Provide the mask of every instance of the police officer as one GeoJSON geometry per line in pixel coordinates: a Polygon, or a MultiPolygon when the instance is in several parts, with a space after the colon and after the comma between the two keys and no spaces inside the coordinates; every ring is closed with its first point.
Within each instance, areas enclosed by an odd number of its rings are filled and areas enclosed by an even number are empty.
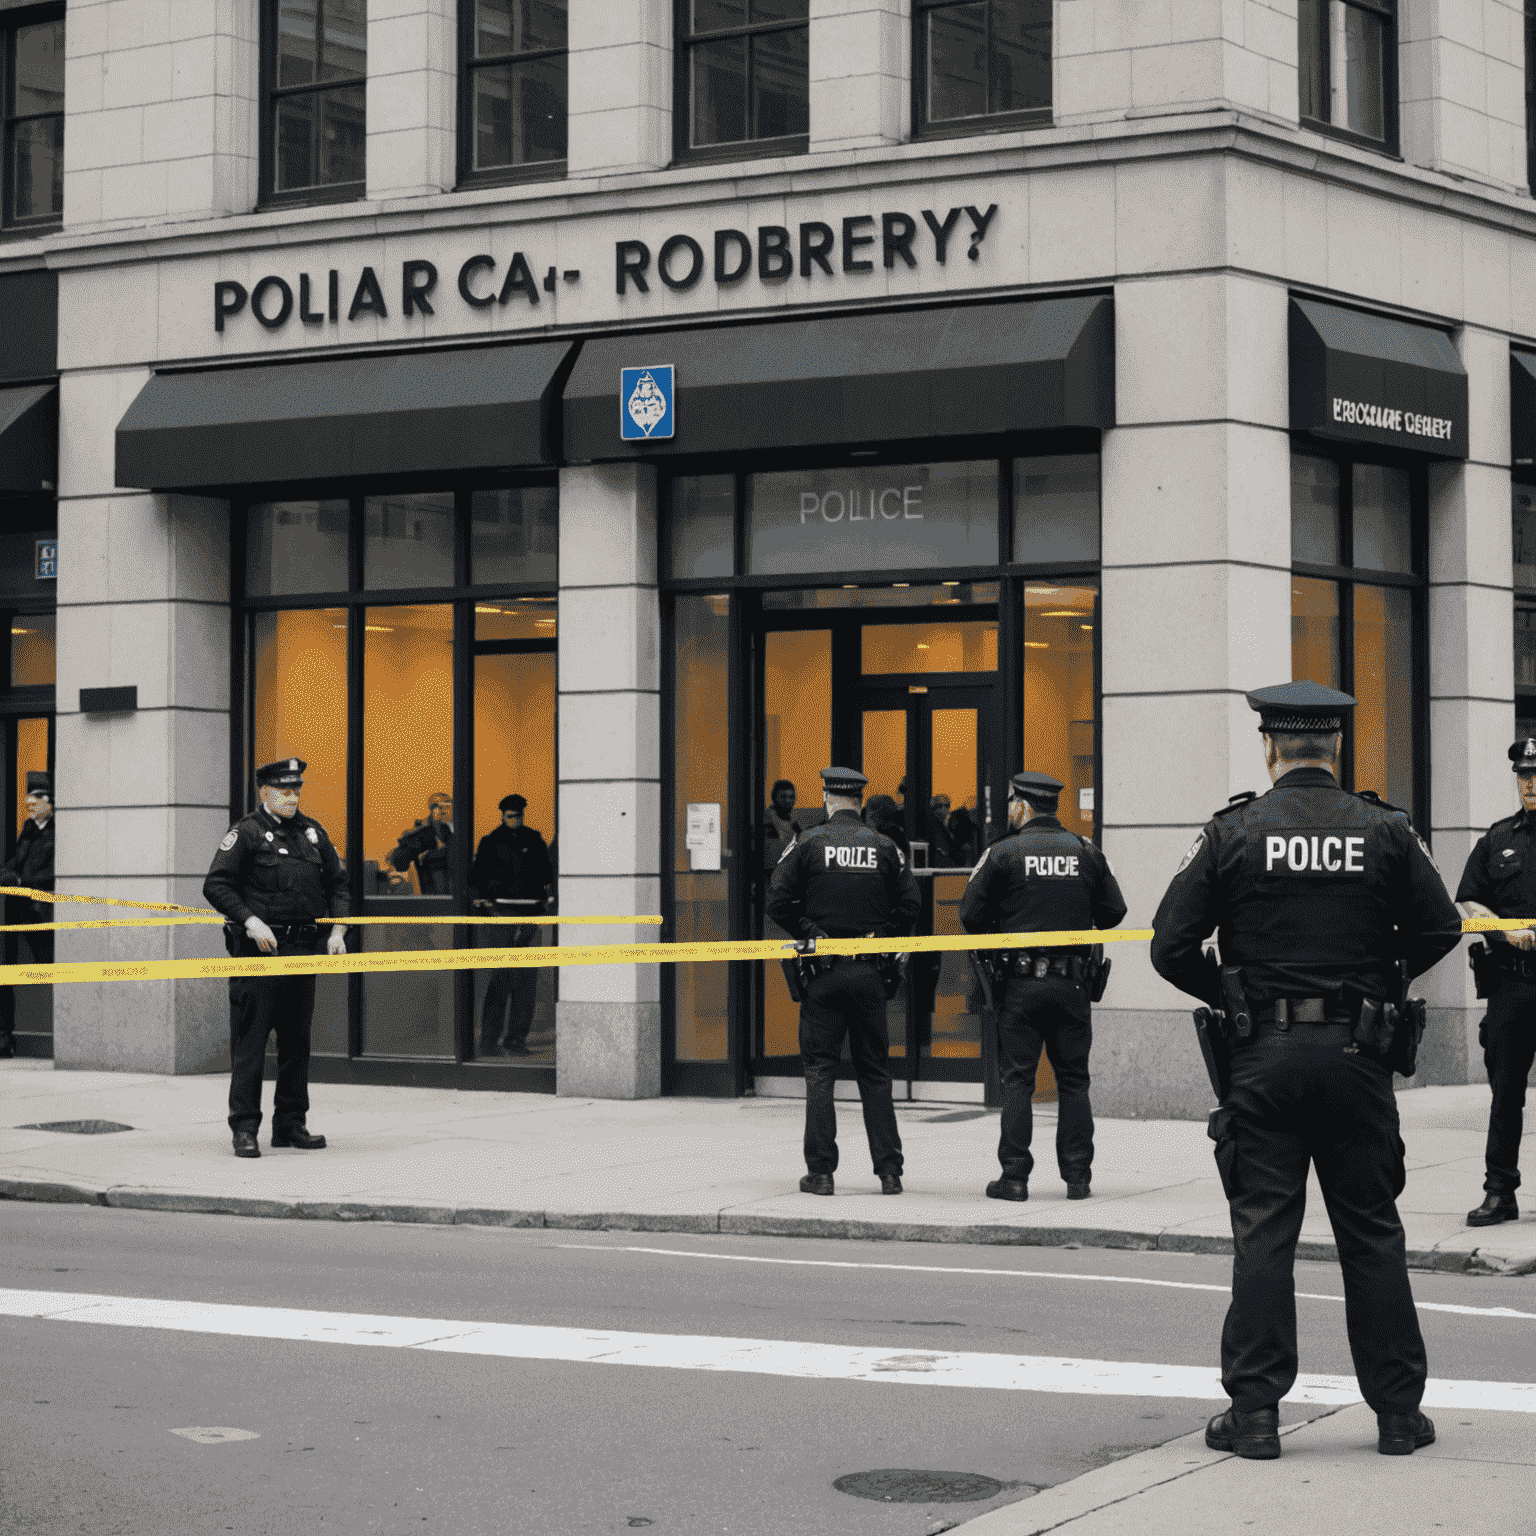
{"type": "MultiPolygon", "coordinates": [[[[1520,1185],[1519,1158],[1525,1094],[1536,1046],[1536,932],[1526,929],[1485,934],[1492,992],[1479,1034],[1492,1097],[1486,1148],[1485,1201],[1467,1215],[1467,1224],[1475,1228],[1519,1219],[1514,1192],[1520,1185]]],[[[1517,815],[1495,823],[1477,843],[1467,861],[1455,898],[1469,916],[1518,918],[1536,916],[1536,737],[1515,742],[1509,750],[1522,808],[1517,815]]]]}
{"type": "Polygon", "coordinates": [[[1234,1245],[1232,1296],[1222,1337],[1222,1379],[1233,1407],[1206,1427],[1207,1446],[1251,1458],[1278,1457],[1277,1406],[1293,1385],[1298,1366],[1293,1272],[1310,1162],[1322,1187],[1341,1258],[1351,1351],[1364,1397],[1377,1414],[1380,1452],[1403,1455],[1434,1441],[1434,1425],[1419,1409],[1426,1377],[1425,1353],[1405,1266],[1403,1230],[1394,1204],[1406,1178],[1390,1069],[1377,1053],[1353,1042],[1354,1027],[1401,993],[1395,962],[1420,975],[1458,944],[1461,924],[1438,873],[1403,813],[1368,793],[1347,794],[1333,776],[1351,696],[1309,681],[1250,692],[1274,788],[1262,797],[1240,796],[1205,825],[1177,872],[1154,918],[1153,965],[1174,986],[1254,1027],[1230,1046],[1230,1084],[1209,1128],[1231,1213],[1234,1245]],[[1201,954],[1202,942],[1218,927],[1221,969],[1201,954]]]}
{"type": "MultiPolygon", "coordinates": [[[[1056,1145],[1058,1166],[1070,1200],[1089,1198],[1093,1149],[1093,1124],[1089,1099],[1090,999],[1095,963],[1087,946],[1001,952],[1002,992],[996,999],[1003,1101],[999,1157],[1003,1175],[986,1186],[988,1198],[1026,1201],[1033,1158],[1030,1149],[1036,1072],[1043,1045],[1056,1077],[1059,1100],[1056,1145]]],[[[958,912],[967,933],[1017,932],[1115,927],[1128,910],[1108,861],[1092,842],[1064,829],[1056,816],[1061,781],[1027,770],[1010,780],[1009,831],[986,850],[970,878],[958,912]]]]}
{"type": "MultiPolygon", "coordinates": [[[[547,848],[539,832],[524,825],[526,798],[514,792],[500,800],[501,824],[480,840],[469,876],[475,908],[508,916],[542,916],[554,895],[554,876],[547,848]]],[[[510,1003],[512,1016],[506,1025],[505,1052],[520,1056],[531,1054],[526,1041],[534,1019],[539,971],[532,968],[508,968],[490,972],[482,1010],[479,1056],[483,1058],[503,1054],[499,1041],[510,1003]]],[[[498,947],[525,947],[542,943],[542,929],[535,923],[509,925],[491,932],[491,941],[498,947]]]]}
{"type": "MultiPolygon", "coordinates": [[[[800,1046],[806,1081],[805,1175],[800,1182],[801,1192],[831,1196],[838,1162],[834,1085],[844,1037],[849,1038],[873,1165],[884,1194],[900,1194],[903,1159],[891,1093],[885,989],[873,956],[825,957],[807,963],[800,1012],[800,1046]]],[[[786,932],[801,939],[908,935],[922,906],[918,888],[896,844],[861,820],[860,803],[867,778],[855,770],[834,767],[820,770],[828,820],[800,833],[784,852],[774,872],[767,897],[768,916],[786,932]]]]}
{"type": "MultiPolygon", "coordinates": [[[[51,773],[28,769],[26,776],[27,818],[19,832],[15,851],[0,874],[0,884],[50,891],[54,888],[55,826],[53,812],[51,773]]],[[[49,931],[17,934],[20,963],[52,964],[54,957],[54,934],[49,931]]],[[[47,923],[54,919],[51,905],[24,898],[10,898],[5,902],[10,920],[20,923],[47,923]]],[[[0,994],[0,1059],[15,1055],[14,1034],[15,989],[7,987],[0,994]]]]}
{"type": "Polygon", "coordinates": [[[451,893],[449,853],[454,831],[452,797],[436,792],[428,799],[428,817],[415,822],[412,828],[401,834],[396,847],[389,855],[389,864],[402,873],[416,863],[420,895],[446,895],[451,893]]]}
{"type": "MultiPolygon", "coordinates": [[[[306,762],[292,757],[257,769],[260,808],[233,826],[220,843],[202,889],[205,897],[238,933],[240,955],[313,954],[320,938],[316,919],[347,915],[344,868],[323,826],[297,810],[306,762]]],[[[309,1150],[324,1148],[327,1141],[306,1131],[311,1021],[315,997],[315,975],[239,977],[229,979],[232,1071],[228,1118],[236,1157],[259,1158],[262,1071],[268,1035],[275,1030],[278,1056],[271,1145],[309,1150]]],[[[329,925],[328,954],[345,953],[343,924],[329,925]]]]}

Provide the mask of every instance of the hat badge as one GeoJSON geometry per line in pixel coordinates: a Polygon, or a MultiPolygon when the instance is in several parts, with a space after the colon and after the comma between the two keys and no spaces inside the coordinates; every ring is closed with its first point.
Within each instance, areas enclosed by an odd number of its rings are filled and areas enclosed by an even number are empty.
{"type": "Polygon", "coordinates": [[[297,758],[290,758],[288,765],[290,771],[297,771],[299,767],[297,758]]]}

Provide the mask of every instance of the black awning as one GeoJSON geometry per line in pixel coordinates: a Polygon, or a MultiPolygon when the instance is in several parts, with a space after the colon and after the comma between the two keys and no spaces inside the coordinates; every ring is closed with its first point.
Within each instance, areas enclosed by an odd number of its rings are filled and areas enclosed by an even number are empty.
{"type": "Polygon", "coordinates": [[[1436,328],[1293,296],[1289,307],[1290,428],[1330,438],[1416,452],[1435,457],[1465,459],[1468,455],[1468,378],[1450,335],[1436,328]]]}
{"type": "Polygon", "coordinates": [[[58,401],[57,387],[51,383],[0,389],[0,493],[53,493],[57,483],[58,401]]]}
{"type": "Polygon", "coordinates": [[[562,366],[573,350],[569,341],[328,360],[154,375],[117,426],[115,483],[122,488],[183,489],[485,468],[530,468],[555,463],[554,424],[562,366]]]}
{"type": "Polygon", "coordinates": [[[1518,468],[1529,468],[1536,464],[1536,355],[1518,351],[1511,351],[1511,445],[1513,465],[1518,468]]]}
{"type": "Polygon", "coordinates": [[[1113,300],[1102,295],[646,333],[587,342],[564,393],[565,456],[574,461],[966,436],[1070,427],[1104,429],[1114,424],[1113,300]],[[622,441],[620,434],[620,380],[622,368],[668,364],[675,368],[674,436],[669,440],[622,441]]]}

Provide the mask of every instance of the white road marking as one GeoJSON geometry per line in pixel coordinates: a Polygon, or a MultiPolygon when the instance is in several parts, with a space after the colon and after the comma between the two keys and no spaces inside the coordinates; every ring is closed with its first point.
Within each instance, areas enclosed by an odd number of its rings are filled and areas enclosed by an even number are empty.
{"type": "Polygon", "coordinates": [[[257,1432],[233,1427],[188,1427],[173,1429],[169,1432],[199,1444],[208,1445],[224,1444],[261,1438],[257,1432]]]}
{"type": "MultiPolygon", "coordinates": [[[[1018,1270],[776,1258],[588,1243],[554,1245],[562,1249],[647,1254],[734,1262],[848,1269],[862,1269],[1022,1278],[1087,1281],[1203,1291],[1230,1295],[1230,1287],[1200,1283],[1067,1272],[1043,1272],[1018,1270]]],[[[1487,1308],[1416,1301],[1417,1309],[1457,1314],[1535,1320],[1536,1314],[1502,1307],[1487,1308]]],[[[1343,1303],[1344,1296],[1319,1293],[1296,1293],[1297,1298],[1343,1303]]]]}
{"type": "MultiPolygon", "coordinates": [[[[661,1334],[340,1313],[86,1294],[0,1289],[0,1316],[268,1339],[417,1349],[491,1357],[738,1372],[800,1378],[1074,1394],[1226,1400],[1216,1369],[1152,1363],[885,1348],[775,1340],[661,1334]]],[[[1426,1407],[1477,1408],[1536,1413],[1536,1383],[1431,1380],[1423,1402],[1426,1407]]],[[[1347,1404],[1360,1401],[1354,1377],[1304,1374],[1287,1400],[1298,1403],[1347,1404]]]]}

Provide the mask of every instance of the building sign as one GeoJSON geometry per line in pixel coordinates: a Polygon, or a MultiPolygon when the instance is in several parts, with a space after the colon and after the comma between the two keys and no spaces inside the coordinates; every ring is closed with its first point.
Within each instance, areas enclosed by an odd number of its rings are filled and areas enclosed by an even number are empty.
{"type": "Polygon", "coordinates": [[[674,434],[674,370],[671,364],[621,369],[620,408],[621,439],[625,440],[670,439],[674,434]]]}
{"type": "Polygon", "coordinates": [[[1412,438],[1421,438],[1447,442],[1452,438],[1454,423],[1450,418],[1433,416],[1335,396],[1332,401],[1332,420],[1336,423],[1367,427],[1412,438]]]}
{"type": "Polygon", "coordinates": [[[688,803],[686,807],[685,834],[685,846],[689,854],[690,869],[694,871],[719,871],[721,867],[721,805],[717,803],[688,803]]]}
{"type": "Polygon", "coordinates": [[[58,572],[57,538],[35,540],[35,578],[39,580],[56,580],[58,572]]]}

